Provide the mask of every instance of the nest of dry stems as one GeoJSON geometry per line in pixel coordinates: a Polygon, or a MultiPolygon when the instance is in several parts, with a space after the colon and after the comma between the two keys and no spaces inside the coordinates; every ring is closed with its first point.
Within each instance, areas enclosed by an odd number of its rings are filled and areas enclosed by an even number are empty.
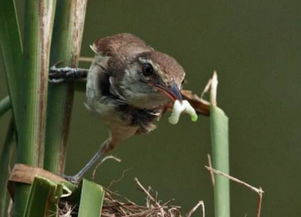
{"type": "MultiPolygon", "coordinates": [[[[181,207],[176,205],[172,204],[173,199],[166,202],[159,201],[157,197],[157,192],[153,197],[151,188],[145,189],[136,177],[135,181],[139,189],[145,194],[146,204],[144,205],[139,205],[125,197],[119,194],[113,192],[108,189],[105,190],[105,195],[102,210],[101,217],[184,217],[182,216],[189,217],[196,211],[198,207],[201,207],[202,209],[203,216],[205,216],[205,210],[203,201],[199,201],[196,205],[188,214],[184,215],[181,212],[181,207]]],[[[76,216],[77,212],[77,208],[65,202],[60,203],[59,217],[71,217],[76,216]]]]}

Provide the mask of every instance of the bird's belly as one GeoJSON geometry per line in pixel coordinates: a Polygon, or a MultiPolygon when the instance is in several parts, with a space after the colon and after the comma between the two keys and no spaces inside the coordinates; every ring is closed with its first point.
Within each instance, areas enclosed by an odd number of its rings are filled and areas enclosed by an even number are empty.
{"type": "Polygon", "coordinates": [[[118,104],[112,100],[96,100],[88,99],[87,102],[86,107],[90,110],[98,115],[104,122],[110,126],[115,128],[130,127],[137,127],[137,133],[147,133],[155,129],[154,121],[158,119],[159,113],[148,111],[150,110],[143,110],[135,108],[125,104],[118,104]]]}
{"type": "Polygon", "coordinates": [[[99,99],[95,98],[87,98],[86,104],[85,105],[87,109],[94,113],[99,117],[105,122],[109,124],[115,122],[122,125],[126,125],[125,121],[121,119],[116,109],[116,105],[108,100],[105,99],[105,97],[103,97],[99,99]]]}

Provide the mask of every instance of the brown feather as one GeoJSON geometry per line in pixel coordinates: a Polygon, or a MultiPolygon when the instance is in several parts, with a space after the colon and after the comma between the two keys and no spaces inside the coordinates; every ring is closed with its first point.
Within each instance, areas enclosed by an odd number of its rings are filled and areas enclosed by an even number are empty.
{"type": "Polygon", "coordinates": [[[180,64],[172,57],[168,55],[158,51],[154,51],[150,52],[150,57],[156,64],[160,65],[160,69],[165,73],[161,75],[165,81],[174,81],[178,84],[181,84],[185,76],[185,74],[184,70],[180,64]]]}
{"type": "Polygon", "coordinates": [[[154,50],[151,47],[146,45],[144,41],[137,37],[129,33],[121,33],[111,36],[110,36],[103,38],[98,39],[94,44],[95,49],[96,47],[96,52],[101,53],[108,56],[113,56],[125,59],[129,56],[133,56],[134,53],[140,53],[154,50]]]}

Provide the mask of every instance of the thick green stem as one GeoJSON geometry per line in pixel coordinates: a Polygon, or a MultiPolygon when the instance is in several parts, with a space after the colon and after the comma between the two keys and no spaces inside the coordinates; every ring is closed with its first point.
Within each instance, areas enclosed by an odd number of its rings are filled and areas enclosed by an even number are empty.
{"type": "Polygon", "coordinates": [[[5,69],[8,89],[13,110],[14,117],[16,125],[17,131],[19,131],[19,125],[22,114],[21,107],[21,102],[22,100],[20,88],[23,82],[21,78],[22,73],[20,72],[22,61],[22,45],[17,15],[14,0],[0,0],[0,46],[3,58],[5,69]]]}
{"type": "MultiPolygon", "coordinates": [[[[214,168],[223,172],[229,175],[229,153],[228,130],[228,118],[221,109],[213,105],[210,110],[211,134],[212,147],[213,167],[214,168]]],[[[229,179],[220,175],[215,175],[214,195],[215,211],[215,217],[230,217],[230,183],[229,179]]]]}
{"type": "MultiPolygon", "coordinates": [[[[17,162],[42,167],[43,163],[46,117],[48,78],[49,59],[53,20],[56,1],[48,0],[27,0],[25,6],[24,31],[24,44],[22,80],[23,84],[20,90],[22,94],[22,102],[21,107],[22,111],[21,122],[19,123],[17,153],[17,162]]],[[[28,198],[29,190],[29,186],[24,184],[15,184],[16,189],[14,209],[14,216],[16,217],[23,216],[26,203],[28,198]]]]}
{"type": "Polygon", "coordinates": [[[0,101],[0,117],[6,113],[10,108],[11,106],[11,102],[9,96],[6,97],[0,101]]]}
{"type": "Polygon", "coordinates": [[[15,120],[11,119],[10,123],[6,137],[3,148],[1,152],[0,161],[0,175],[1,173],[0,180],[0,195],[2,196],[0,202],[0,216],[4,216],[7,211],[7,203],[6,205],[7,199],[7,183],[9,172],[9,167],[11,156],[11,155],[13,148],[13,139],[15,134],[14,121],[15,120]]]}
{"type": "MultiPolygon", "coordinates": [[[[44,163],[45,169],[58,173],[62,173],[64,169],[66,146],[72,106],[74,89],[73,84],[57,84],[49,85],[49,89],[47,115],[47,127],[45,145],[45,159],[44,163]]],[[[58,1],[57,6],[54,28],[53,41],[51,53],[51,63],[54,64],[58,62],[65,66],[76,66],[79,57],[84,24],[87,0],[66,0],[64,1],[58,1]]]]}
{"type": "MultiPolygon", "coordinates": [[[[210,100],[211,104],[210,111],[210,127],[212,148],[213,166],[214,168],[223,172],[229,175],[229,150],[228,127],[228,118],[225,114],[217,105],[217,86],[218,82],[216,73],[215,71],[211,80],[210,100]]],[[[215,217],[230,217],[230,183],[229,179],[223,176],[219,175],[214,175],[214,199],[215,217]]]]}

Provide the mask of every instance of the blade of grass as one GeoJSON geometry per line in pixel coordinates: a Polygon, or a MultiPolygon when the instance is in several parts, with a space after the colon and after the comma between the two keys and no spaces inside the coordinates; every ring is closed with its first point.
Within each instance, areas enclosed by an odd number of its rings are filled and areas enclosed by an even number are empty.
{"type": "Polygon", "coordinates": [[[9,96],[6,96],[5,98],[0,101],[0,117],[6,113],[10,108],[11,106],[11,102],[9,96]]]}
{"type": "Polygon", "coordinates": [[[20,78],[21,74],[20,72],[22,61],[22,45],[17,14],[14,0],[0,0],[0,45],[5,67],[7,84],[10,97],[13,109],[14,117],[16,124],[17,132],[19,128],[20,118],[22,114],[21,110],[20,101],[21,100],[20,93],[21,95],[20,86],[23,82],[20,78]]]}
{"type": "Polygon", "coordinates": [[[99,217],[101,214],[102,206],[104,197],[104,193],[103,188],[99,185],[97,184],[84,179],[82,183],[79,209],[78,213],[78,217],[88,217],[86,216],[93,217],[99,217]]]}
{"type": "Polygon", "coordinates": [[[7,203],[7,184],[9,172],[9,168],[11,156],[13,148],[13,139],[15,134],[14,121],[15,120],[11,119],[6,137],[1,153],[0,160],[0,175],[1,173],[0,180],[0,195],[4,196],[0,199],[0,216],[5,216],[7,206],[6,201],[7,203]]]}
{"type": "MultiPolygon", "coordinates": [[[[215,72],[211,81],[211,95],[210,99],[211,103],[210,114],[210,121],[212,150],[213,166],[214,168],[223,172],[229,174],[229,152],[228,129],[228,118],[220,108],[216,104],[217,78],[216,72],[215,72]]],[[[214,199],[215,217],[230,217],[230,181],[225,177],[219,175],[215,175],[214,195],[214,199]]]]}
{"type": "MultiPolygon", "coordinates": [[[[18,121],[18,127],[17,162],[31,165],[42,166],[43,161],[45,129],[48,77],[49,59],[53,20],[56,1],[48,0],[42,0],[38,1],[34,0],[27,0],[25,4],[24,31],[24,53],[22,62],[23,66],[22,77],[19,78],[23,84],[19,90],[22,94],[22,104],[21,102],[22,115],[18,121]]],[[[14,208],[14,217],[23,216],[26,203],[29,193],[29,186],[19,183],[15,185],[16,189],[14,208]]]]}
{"type": "MultiPolygon", "coordinates": [[[[66,146],[72,106],[74,90],[73,84],[50,84],[49,89],[47,113],[47,127],[45,145],[45,158],[44,165],[47,170],[57,173],[63,173],[64,169],[66,146]]],[[[55,22],[54,27],[53,41],[51,53],[51,63],[54,64],[59,62],[63,65],[75,67],[79,57],[83,32],[86,7],[87,0],[67,0],[63,1],[58,1],[57,5],[55,22]]]]}

